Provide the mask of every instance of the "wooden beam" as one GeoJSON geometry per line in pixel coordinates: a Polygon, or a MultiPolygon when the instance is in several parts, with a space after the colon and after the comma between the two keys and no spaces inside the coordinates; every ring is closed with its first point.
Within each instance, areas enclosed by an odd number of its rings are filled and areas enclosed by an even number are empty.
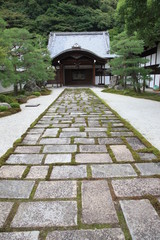
{"type": "Polygon", "coordinates": [[[95,85],[95,63],[93,63],[93,85],[95,85]]]}

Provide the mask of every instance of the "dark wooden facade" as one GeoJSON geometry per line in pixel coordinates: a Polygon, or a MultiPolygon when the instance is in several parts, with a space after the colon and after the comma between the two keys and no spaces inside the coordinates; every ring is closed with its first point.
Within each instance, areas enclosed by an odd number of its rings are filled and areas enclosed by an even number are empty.
{"type": "Polygon", "coordinates": [[[105,74],[104,68],[105,70],[106,59],[101,58],[97,56],[90,52],[84,51],[80,49],[71,49],[73,50],[66,51],[62,53],[53,59],[52,62],[53,66],[55,66],[56,70],[56,79],[60,84],[61,85],[95,85],[95,77],[98,72],[99,76],[100,76],[100,80],[99,84],[103,82],[102,79],[105,74]]]}

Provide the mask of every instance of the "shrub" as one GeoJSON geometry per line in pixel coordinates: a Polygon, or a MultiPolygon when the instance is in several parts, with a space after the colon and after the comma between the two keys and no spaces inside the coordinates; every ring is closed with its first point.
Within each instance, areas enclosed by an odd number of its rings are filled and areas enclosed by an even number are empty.
{"type": "Polygon", "coordinates": [[[9,105],[13,108],[20,108],[20,107],[19,103],[14,103],[14,102],[9,105]]]}
{"type": "Polygon", "coordinates": [[[0,106],[0,112],[3,112],[8,110],[8,107],[4,106],[0,106]]]}
{"type": "Polygon", "coordinates": [[[41,96],[41,93],[39,92],[34,92],[33,95],[38,96],[36,97],[41,96]]]}
{"type": "Polygon", "coordinates": [[[13,102],[13,98],[6,95],[0,94],[0,102],[5,102],[11,104],[9,103],[13,102]]]}

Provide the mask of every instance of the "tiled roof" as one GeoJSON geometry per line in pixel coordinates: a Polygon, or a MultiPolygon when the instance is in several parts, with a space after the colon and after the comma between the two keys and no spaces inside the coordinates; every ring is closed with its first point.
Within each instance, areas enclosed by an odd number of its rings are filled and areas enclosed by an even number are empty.
{"type": "Polygon", "coordinates": [[[114,56],[110,54],[110,50],[109,33],[107,32],[57,32],[55,33],[51,32],[49,36],[48,49],[52,58],[54,58],[63,52],[68,51],[75,47],[76,48],[81,48],[81,49],[89,51],[102,58],[109,58],[114,56]]]}

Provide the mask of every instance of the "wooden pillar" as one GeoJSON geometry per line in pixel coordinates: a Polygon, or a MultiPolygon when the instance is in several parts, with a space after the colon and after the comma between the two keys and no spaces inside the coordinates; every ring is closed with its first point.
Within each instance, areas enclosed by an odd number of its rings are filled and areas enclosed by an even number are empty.
{"type": "Polygon", "coordinates": [[[63,64],[60,64],[60,87],[62,87],[63,83],[63,64]]]}
{"type": "Polygon", "coordinates": [[[95,85],[95,61],[93,64],[93,85],[95,85]]]}

